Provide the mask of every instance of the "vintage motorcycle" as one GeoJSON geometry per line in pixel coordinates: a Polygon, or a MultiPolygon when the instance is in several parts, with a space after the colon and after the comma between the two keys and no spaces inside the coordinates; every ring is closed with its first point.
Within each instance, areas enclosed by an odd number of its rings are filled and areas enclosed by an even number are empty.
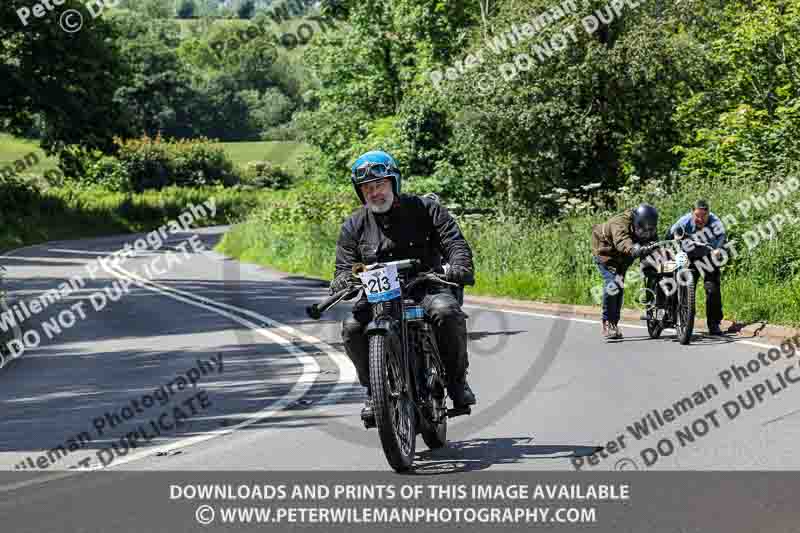
{"type": "Polygon", "coordinates": [[[416,288],[423,288],[427,285],[461,286],[447,281],[438,273],[431,271],[420,271],[421,263],[416,258],[367,265],[357,264],[353,267],[353,282],[346,288],[323,301],[305,308],[307,313],[312,319],[319,319],[323,313],[344,299],[352,299],[364,291],[372,309],[373,318],[366,328],[368,340],[370,384],[375,420],[383,450],[389,464],[397,473],[411,470],[415,453],[416,435],[421,434],[424,441],[432,450],[446,445],[447,421],[449,417],[472,414],[470,407],[456,409],[447,407],[446,371],[437,345],[432,323],[417,299],[410,297],[416,288]]]}
{"type": "MultiPolygon", "coordinates": [[[[675,328],[680,345],[688,345],[691,341],[694,325],[696,309],[695,295],[696,291],[695,280],[692,274],[690,253],[678,249],[679,240],[666,240],[655,243],[661,252],[651,264],[654,268],[652,288],[645,289],[645,299],[641,303],[646,305],[647,328],[650,337],[657,340],[665,328],[675,328]]],[[[695,255],[694,250],[700,251],[712,249],[709,245],[696,241],[692,241],[691,257],[695,255]]]]}

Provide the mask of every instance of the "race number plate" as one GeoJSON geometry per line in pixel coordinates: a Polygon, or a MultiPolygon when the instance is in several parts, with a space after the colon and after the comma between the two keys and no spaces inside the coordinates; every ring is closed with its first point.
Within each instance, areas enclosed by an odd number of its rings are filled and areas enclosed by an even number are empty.
{"type": "Polygon", "coordinates": [[[400,285],[396,265],[387,265],[386,267],[359,273],[361,279],[369,302],[381,302],[393,299],[400,296],[400,285]]]}

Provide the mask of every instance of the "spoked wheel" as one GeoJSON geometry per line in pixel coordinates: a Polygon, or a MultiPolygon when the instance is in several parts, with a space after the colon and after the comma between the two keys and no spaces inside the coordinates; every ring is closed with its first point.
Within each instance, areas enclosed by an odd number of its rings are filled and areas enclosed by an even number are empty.
{"type": "Polygon", "coordinates": [[[397,472],[405,472],[411,468],[415,452],[416,438],[416,418],[415,408],[410,398],[405,376],[405,370],[400,366],[399,354],[394,354],[385,336],[377,334],[369,338],[369,358],[371,389],[375,419],[384,453],[390,466],[397,472]]]}
{"type": "Polygon", "coordinates": [[[644,298],[640,296],[639,303],[645,306],[645,312],[648,318],[646,322],[649,335],[651,338],[655,339],[659,338],[664,328],[663,323],[657,319],[658,313],[658,309],[655,302],[657,298],[656,292],[649,288],[645,290],[644,298]],[[647,295],[648,290],[652,295],[652,301],[647,295]]]}
{"type": "Polygon", "coordinates": [[[663,331],[663,325],[661,321],[655,320],[647,320],[647,327],[650,338],[654,339],[658,339],[663,331]]]}
{"type": "Polygon", "coordinates": [[[695,285],[693,276],[689,274],[688,279],[682,280],[678,287],[677,296],[678,295],[676,329],[680,344],[685,345],[689,344],[692,336],[695,318],[695,285]]]}
{"type": "MultiPolygon", "coordinates": [[[[443,448],[447,442],[447,412],[444,378],[444,372],[441,363],[441,359],[436,355],[431,358],[431,364],[436,374],[434,385],[430,400],[432,404],[434,417],[442,417],[438,423],[431,421],[425,421],[422,425],[421,434],[426,445],[431,449],[443,448]],[[441,396],[439,399],[435,396],[441,396]]],[[[430,338],[431,343],[435,343],[435,339],[430,338]]]]}

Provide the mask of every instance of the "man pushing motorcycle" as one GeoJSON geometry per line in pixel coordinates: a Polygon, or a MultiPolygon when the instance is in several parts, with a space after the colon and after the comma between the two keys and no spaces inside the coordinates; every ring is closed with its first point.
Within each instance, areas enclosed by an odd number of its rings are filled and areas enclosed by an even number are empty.
{"type": "MultiPolygon", "coordinates": [[[[331,294],[344,290],[353,279],[352,265],[417,258],[428,269],[443,271],[443,261],[448,264],[446,280],[461,285],[474,285],[474,268],[471,250],[454,218],[435,198],[401,194],[402,177],[396,162],[387,152],[371,151],[360,156],[351,167],[351,183],[363,205],[343,223],[337,244],[334,278],[330,285],[331,294]]],[[[431,288],[422,298],[421,305],[432,320],[448,378],[448,392],[456,408],[476,404],[475,396],[466,381],[468,364],[466,319],[455,293],[449,288],[431,288]]],[[[370,388],[368,342],[365,329],[371,319],[371,308],[365,295],[353,305],[352,315],[342,322],[342,337],[346,352],[356,368],[360,384],[367,388],[367,399],[360,417],[368,424],[375,422],[370,388]]]]}
{"type": "Polygon", "coordinates": [[[717,264],[727,239],[724,227],[718,216],[711,212],[707,201],[701,199],[694,204],[691,211],[683,215],[671,226],[666,235],[666,239],[679,238],[707,244],[707,248],[695,248],[686,250],[692,261],[691,273],[696,281],[700,275],[700,270],[697,266],[697,259],[709,254],[716,260],[704,263],[710,267],[710,271],[703,270],[704,286],[706,297],[706,316],[709,335],[719,336],[724,334],[720,327],[723,316],[723,310],[721,290],[721,271],[717,264]]]}
{"type": "Polygon", "coordinates": [[[602,335],[608,340],[624,338],[618,324],[623,303],[624,281],[627,270],[637,258],[641,258],[653,251],[655,247],[648,245],[657,237],[658,210],[649,204],[642,204],[634,209],[629,209],[613,217],[604,223],[593,226],[591,244],[594,261],[604,281],[602,295],[602,335]]]}

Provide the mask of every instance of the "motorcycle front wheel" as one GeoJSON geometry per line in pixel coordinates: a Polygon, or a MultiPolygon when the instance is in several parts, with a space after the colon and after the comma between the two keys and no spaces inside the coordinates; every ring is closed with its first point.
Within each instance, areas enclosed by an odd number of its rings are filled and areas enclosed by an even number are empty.
{"type": "Polygon", "coordinates": [[[656,320],[647,320],[647,327],[650,338],[655,339],[659,338],[663,330],[663,325],[660,321],[656,320]]]}
{"type": "Polygon", "coordinates": [[[415,407],[409,396],[409,391],[405,377],[405,369],[401,367],[399,354],[395,354],[391,348],[391,344],[383,334],[374,334],[369,339],[369,359],[371,392],[375,420],[383,450],[389,464],[396,472],[405,472],[411,469],[415,453],[416,437],[416,418],[415,407]]]}

